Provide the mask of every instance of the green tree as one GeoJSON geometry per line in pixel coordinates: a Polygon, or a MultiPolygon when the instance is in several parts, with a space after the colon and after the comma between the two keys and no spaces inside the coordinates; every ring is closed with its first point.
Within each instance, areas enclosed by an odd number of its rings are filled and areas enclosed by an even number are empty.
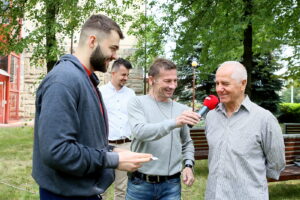
{"type": "MultiPolygon", "coordinates": [[[[177,64],[178,76],[178,86],[175,92],[175,97],[181,102],[187,104],[192,105],[193,85],[193,68],[191,63],[194,61],[199,61],[199,56],[202,50],[200,43],[199,45],[193,47],[194,51],[193,53],[187,52],[184,54],[183,58],[179,60],[177,64]]],[[[196,103],[202,103],[203,100],[207,95],[215,93],[215,85],[214,80],[215,76],[214,73],[208,72],[200,66],[195,72],[195,97],[196,103]]]]}
{"type": "Polygon", "coordinates": [[[213,0],[205,1],[183,0],[164,1],[163,4],[156,0],[151,0],[148,5],[154,5],[155,9],[160,8],[159,12],[164,14],[156,15],[155,19],[159,22],[163,22],[161,26],[162,34],[157,36],[170,39],[176,43],[176,47],[173,51],[173,60],[178,64],[180,71],[180,81],[183,81],[184,86],[178,89],[179,98],[184,99],[191,98],[191,90],[184,90],[189,88],[191,83],[191,66],[190,68],[191,57],[194,57],[201,65],[198,69],[197,76],[204,76],[203,78],[197,77],[197,89],[202,85],[201,81],[210,79],[206,74],[214,73],[218,65],[224,61],[229,60],[236,60],[241,62],[246,66],[248,73],[248,78],[247,93],[261,104],[265,101],[264,106],[272,110],[277,109],[271,104],[279,101],[277,96],[272,103],[258,97],[259,91],[264,90],[256,83],[262,83],[260,79],[265,78],[269,79],[269,83],[264,83],[263,85],[269,93],[276,96],[275,91],[280,89],[281,85],[280,81],[274,81],[279,78],[271,74],[280,67],[277,63],[278,57],[273,56],[275,51],[280,55],[282,46],[287,45],[293,47],[295,52],[292,57],[286,58],[291,64],[289,67],[289,77],[292,75],[299,78],[300,64],[294,61],[299,57],[299,41],[300,37],[299,32],[300,27],[299,22],[300,10],[299,1],[291,0],[276,0],[272,1],[264,0],[213,0]],[[201,44],[201,52],[197,52],[194,47],[201,44]],[[268,69],[270,73],[266,73],[268,69]]]}
{"type": "Polygon", "coordinates": [[[276,91],[280,91],[284,82],[277,76],[273,73],[280,67],[274,62],[273,57],[269,54],[265,55],[254,55],[252,66],[253,64],[252,79],[253,81],[250,83],[251,87],[252,100],[256,102],[259,105],[275,113],[278,111],[278,106],[281,101],[280,97],[276,91]]]}
{"type": "MultiPolygon", "coordinates": [[[[248,71],[249,83],[251,83],[253,67],[253,60],[254,54],[265,54],[274,51],[284,44],[288,44],[293,45],[290,40],[286,35],[295,29],[299,28],[299,23],[291,22],[287,18],[299,18],[299,9],[296,5],[295,1],[284,1],[276,0],[272,1],[264,0],[241,0],[195,1],[175,0],[170,3],[165,5],[165,11],[170,14],[163,19],[168,23],[170,27],[174,27],[180,43],[174,51],[175,59],[181,56],[183,51],[194,50],[191,47],[201,41],[203,45],[203,50],[200,56],[200,60],[206,70],[212,71],[216,68],[218,64],[226,60],[238,60],[243,62],[248,71]],[[183,23],[177,23],[182,19],[183,23]]],[[[248,85],[247,92],[251,95],[250,85],[248,85]]]]}
{"type": "Polygon", "coordinates": [[[32,55],[32,61],[36,64],[41,63],[42,67],[44,63],[40,61],[45,60],[47,67],[47,72],[49,72],[53,67],[59,56],[65,52],[63,45],[65,40],[70,40],[73,36],[74,30],[77,30],[79,26],[95,8],[95,0],[81,1],[79,4],[79,0],[59,0],[55,1],[51,0],[27,0],[25,17],[33,23],[34,30],[30,31],[28,36],[24,39],[31,45],[32,55]]]}
{"type": "MultiPolygon", "coordinates": [[[[254,55],[252,65],[253,66],[252,75],[253,78],[251,84],[250,82],[251,88],[252,100],[256,102],[259,105],[273,112],[278,112],[278,105],[280,102],[280,97],[276,91],[279,91],[282,87],[283,81],[277,77],[274,73],[278,68],[279,66],[274,63],[273,57],[269,54],[267,55],[254,55]]],[[[197,48],[195,50],[196,55],[188,57],[188,62],[185,64],[180,64],[178,68],[178,78],[179,76],[178,85],[175,94],[179,101],[189,104],[191,104],[192,98],[192,90],[193,70],[191,66],[192,60],[196,60],[198,55],[201,53],[201,49],[197,48]]],[[[215,77],[215,72],[211,73],[206,72],[205,70],[201,70],[201,65],[199,70],[195,73],[196,77],[196,83],[195,87],[196,93],[196,100],[202,104],[204,97],[210,94],[215,94],[215,85],[214,81],[215,77]]]]}
{"type": "Polygon", "coordinates": [[[24,15],[25,9],[26,0],[22,0],[14,1],[13,7],[11,4],[9,0],[1,0],[0,3],[0,24],[1,22],[0,29],[0,55],[6,55],[12,52],[20,53],[23,49],[25,46],[25,44],[21,37],[21,29],[22,19],[24,15]]]}
{"type": "MultiPolygon", "coordinates": [[[[249,83],[251,83],[252,76],[254,55],[264,55],[279,49],[283,45],[288,45],[294,47],[295,49],[299,48],[299,18],[300,14],[299,1],[289,0],[276,0],[272,1],[264,0],[214,0],[204,1],[182,0],[174,0],[159,4],[162,14],[155,18],[162,23],[161,27],[166,38],[172,38],[176,43],[176,47],[173,52],[173,59],[180,64],[182,59],[186,59],[185,55],[194,51],[193,47],[201,42],[202,46],[202,50],[199,56],[202,66],[207,72],[213,72],[216,68],[218,64],[226,60],[238,60],[244,63],[248,71],[249,83]]],[[[159,1],[152,0],[148,3],[158,8],[159,1]]],[[[247,88],[248,95],[251,95],[250,84],[247,88]]],[[[296,53],[292,58],[296,58],[300,54],[296,53]]],[[[295,67],[294,70],[299,68],[295,67]]]]}
{"type": "Polygon", "coordinates": [[[35,65],[44,65],[43,59],[46,63],[48,72],[50,71],[60,55],[64,52],[63,45],[63,41],[72,37],[73,33],[83,20],[89,15],[91,11],[95,9],[96,0],[88,0],[84,1],[74,0],[59,0],[55,1],[51,0],[22,0],[6,1],[4,0],[0,2],[1,11],[0,16],[2,24],[0,31],[1,39],[5,41],[0,46],[0,54],[6,55],[12,52],[21,53],[26,48],[33,53],[32,56],[32,60],[35,65]],[[29,31],[28,36],[20,37],[20,33],[22,26],[22,22],[25,18],[26,21],[31,21],[34,29],[29,31]]]}
{"type": "Polygon", "coordinates": [[[14,0],[11,5],[7,4],[8,1],[2,0],[0,4],[2,8],[0,15],[2,21],[5,25],[0,30],[0,35],[5,37],[5,39],[9,41],[0,45],[0,53],[4,55],[14,51],[22,52],[26,46],[28,47],[28,51],[33,53],[31,59],[36,66],[42,66],[47,65],[47,71],[49,72],[53,67],[58,58],[65,52],[66,41],[72,41],[74,33],[78,33],[78,29],[90,14],[102,12],[105,13],[123,26],[129,21],[133,19],[132,13],[139,8],[140,1],[126,0],[104,0],[100,2],[95,0],[18,0],[14,0]],[[18,23],[24,18],[32,23],[33,30],[28,30],[28,35],[20,39],[19,34],[12,34],[15,33],[19,33],[21,29],[21,23],[18,23]],[[133,12],[128,14],[125,11],[130,8],[133,12]]]}
{"type": "Polygon", "coordinates": [[[163,46],[164,42],[163,33],[163,29],[157,24],[152,16],[147,17],[143,13],[139,13],[138,19],[131,24],[129,34],[130,34],[136,37],[138,41],[136,46],[136,50],[130,58],[128,58],[134,65],[139,67],[143,67],[144,71],[144,94],[146,94],[147,88],[146,78],[147,74],[148,68],[153,60],[157,57],[161,56],[163,52],[163,46]],[[142,28],[141,28],[140,24],[143,24],[142,28]]]}

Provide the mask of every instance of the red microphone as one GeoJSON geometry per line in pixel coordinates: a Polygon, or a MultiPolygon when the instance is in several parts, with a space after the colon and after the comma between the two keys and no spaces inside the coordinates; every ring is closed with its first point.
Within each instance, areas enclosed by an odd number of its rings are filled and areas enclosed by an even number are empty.
{"type": "MultiPolygon", "coordinates": [[[[206,97],[203,102],[203,106],[198,112],[198,113],[201,117],[205,116],[208,112],[210,110],[215,109],[219,102],[218,96],[217,98],[215,95],[210,95],[206,97]]],[[[187,125],[191,128],[193,126],[189,125],[187,125]]]]}
{"type": "Polygon", "coordinates": [[[199,115],[204,116],[206,115],[208,111],[213,109],[218,105],[219,101],[218,97],[217,97],[214,95],[210,95],[206,97],[203,102],[203,106],[199,112],[198,113],[199,115]]]}

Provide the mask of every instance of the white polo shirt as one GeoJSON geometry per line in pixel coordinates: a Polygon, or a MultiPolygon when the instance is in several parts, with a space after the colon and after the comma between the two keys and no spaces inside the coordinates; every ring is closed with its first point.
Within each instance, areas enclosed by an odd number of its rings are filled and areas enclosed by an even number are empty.
{"type": "Polygon", "coordinates": [[[101,92],[106,109],[107,109],[109,125],[109,140],[117,140],[121,139],[130,138],[131,134],[130,125],[129,127],[128,121],[128,117],[127,106],[129,99],[135,96],[135,92],[131,89],[125,86],[124,86],[118,91],[117,91],[110,81],[108,83],[99,87],[99,89],[101,92]]]}

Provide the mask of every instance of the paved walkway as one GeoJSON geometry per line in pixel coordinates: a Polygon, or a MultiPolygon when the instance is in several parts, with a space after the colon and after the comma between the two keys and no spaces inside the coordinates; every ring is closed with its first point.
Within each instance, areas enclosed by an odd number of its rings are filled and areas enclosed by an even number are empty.
{"type": "Polygon", "coordinates": [[[19,120],[21,121],[14,122],[7,124],[0,124],[0,127],[16,127],[29,126],[33,126],[34,124],[34,120],[19,120]]]}

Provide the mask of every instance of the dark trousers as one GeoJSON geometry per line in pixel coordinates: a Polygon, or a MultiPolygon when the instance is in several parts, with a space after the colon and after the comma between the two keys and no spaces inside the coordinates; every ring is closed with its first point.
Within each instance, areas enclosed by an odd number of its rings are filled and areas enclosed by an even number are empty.
{"type": "Polygon", "coordinates": [[[49,191],[42,188],[41,187],[39,191],[40,195],[40,200],[100,200],[102,199],[100,195],[97,195],[89,197],[67,197],[55,194],[49,191]]]}

